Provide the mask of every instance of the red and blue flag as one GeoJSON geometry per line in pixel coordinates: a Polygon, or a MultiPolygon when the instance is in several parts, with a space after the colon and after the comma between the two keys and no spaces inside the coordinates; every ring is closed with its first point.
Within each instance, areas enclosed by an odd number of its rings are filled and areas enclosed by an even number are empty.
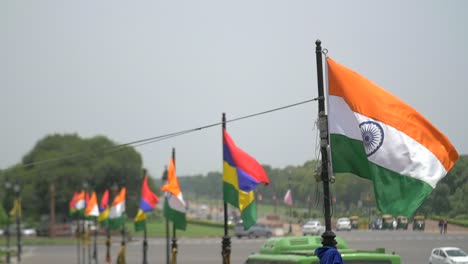
{"type": "Polygon", "coordinates": [[[146,212],[150,211],[154,209],[159,200],[156,194],[152,192],[147,183],[147,176],[145,176],[143,181],[142,188],[140,204],[139,208],[144,212],[146,212]]]}

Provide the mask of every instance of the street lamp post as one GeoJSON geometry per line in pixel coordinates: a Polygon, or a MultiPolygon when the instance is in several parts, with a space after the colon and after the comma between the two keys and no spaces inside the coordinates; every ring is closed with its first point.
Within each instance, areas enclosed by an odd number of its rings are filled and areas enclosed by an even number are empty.
{"type": "Polygon", "coordinates": [[[21,244],[21,220],[20,222],[21,217],[21,213],[20,194],[20,186],[18,182],[17,180],[14,186],[15,198],[15,213],[17,233],[17,263],[21,263],[21,255],[22,251],[21,244]]]}
{"type": "Polygon", "coordinates": [[[6,240],[6,263],[9,264],[10,264],[10,220],[10,215],[8,211],[8,202],[9,198],[8,198],[10,190],[12,186],[10,181],[7,179],[5,183],[6,194],[6,198],[5,200],[7,201],[5,205],[6,205],[5,208],[7,210],[6,215],[7,213],[7,225],[5,230],[6,240]]]}

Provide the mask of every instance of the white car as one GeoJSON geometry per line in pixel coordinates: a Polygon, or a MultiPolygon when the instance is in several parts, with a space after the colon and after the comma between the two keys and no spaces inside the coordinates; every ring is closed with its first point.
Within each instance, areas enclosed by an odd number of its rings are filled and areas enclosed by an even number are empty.
{"type": "Polygon", "coordinates": [[[310,220],[304,224],[302,228],[302,232],[304,236],[309,235],[319,235],[325,232],[325,228],[321,223],[319,220],[310,220]]]}
{"type": "Polygon", "coordinates": [[[431,252],[431,254],[429,258],[429,264],[468,264],[468,256],[464,251],[459,248],[453,247],[441,247],[439,248],[434,248],[431,252]]]}
{"type": "Polygon", "coordinates": [[[336,230],[339,231],[345,230],[346,231],[350,231],[351,229],[351,222],[349,218],[345,217],[341,218],[338,218],[336,224],[336,230]]]}

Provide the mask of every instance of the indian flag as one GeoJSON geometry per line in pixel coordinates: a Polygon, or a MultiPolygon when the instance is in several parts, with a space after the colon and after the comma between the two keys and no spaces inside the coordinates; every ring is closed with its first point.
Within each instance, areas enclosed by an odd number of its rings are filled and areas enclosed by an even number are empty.
{"type": "Polygon", "coordinates": [[[373,181],[377,206],[381,212],[396,215],[403,215],[411,217],[430,193],[454,165],[458,157],[458,153],[447,138],[425,118],[410,106],[364,77],[327,57],[329,90],[328,105],[330,143],[333,169],[334,173],[351,173],[373,181]]]}
{"type": "Polygon", "coordinates": [[[117,229],[121,227],[124,223],[125,219],[125,203],[126,189],[127,188],[123,187],[118,195],[115,197],[109,212],[109,228],[112,229],[117,229]]]}
{"type": "Polygon", "coordinates": [[[164,216],[168,219],[173,222],[175,228],[177,229],[186,230],[186,207],[181,190],[180,190],[176,174],[174,161],[171,158],[168,168],[168,184],[162,186],[161,190],[166,192],[166,196],[164,204],[164,216]]]}
{"type": "Polygon", "coordinates": [[[86,206],[85,212],[85,216],[90,217],[98,217],[99,215],[99,209],[98,207],[96,194],[97,193],[93,192],[86,206]]]}
{"type": "Polygon", "coordinates": [[[74,208],[75,206],[75,213],[76,211],[77,215],[82,216],[84,215],[84,213],[86,205],[86,201],[85,197],[86,197],[85,191],[81,191],[75,198],[75,203],[74,208]]]}

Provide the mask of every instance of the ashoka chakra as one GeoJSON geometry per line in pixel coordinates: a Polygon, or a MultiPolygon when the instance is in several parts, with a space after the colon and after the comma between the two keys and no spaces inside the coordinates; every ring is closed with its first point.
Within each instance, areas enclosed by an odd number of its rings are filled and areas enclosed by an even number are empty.
{"type": "Polygon", "coordinates": [[[367,156],[371,156],[373,154],[382,146],[384,138],[384,134],[381,125],[376,122],[372,121],[365,121],[367,122],[363,122],[359,125],[360,127],[362,136],[365,149],[367,156]]]}

